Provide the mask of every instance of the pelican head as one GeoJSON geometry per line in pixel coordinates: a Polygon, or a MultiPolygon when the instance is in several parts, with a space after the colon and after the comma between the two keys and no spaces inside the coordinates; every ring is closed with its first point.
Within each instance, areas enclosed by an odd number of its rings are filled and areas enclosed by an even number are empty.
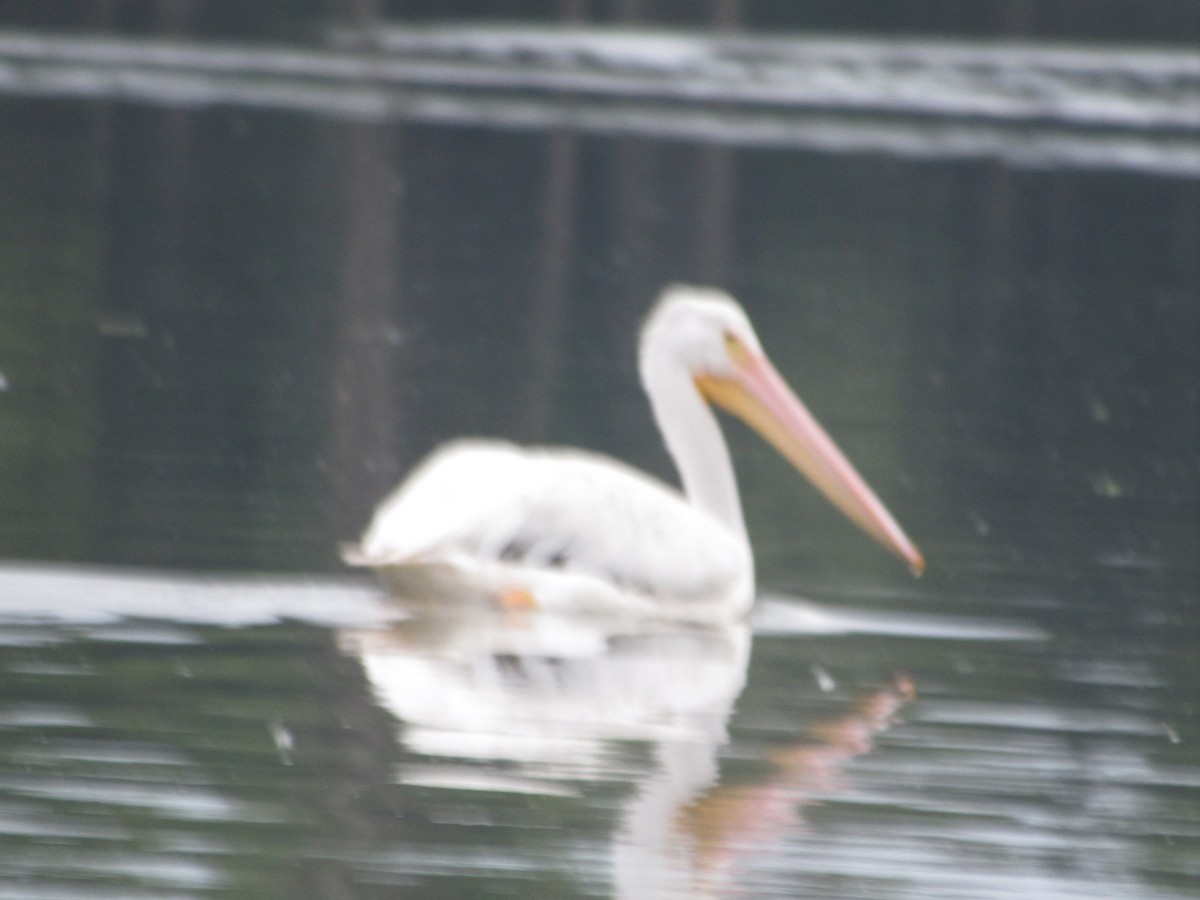
{"type": "MultiPolygon", "coordinates": [[[[840,450],[770,363],[743,308],[729,295],[713,288],[673,285],[665,289],[643,328],[639,356],[641,375],[682,475],[686,492],[702,496],[708,488],[703,483],[718,467],[705,468],[695,463],[696,432],[708,429],[693,419],[693,434],[672,426],[671,418],[700,399],[740,418],[759,433],[814,484],[844,514],[901,560],[918,576],[924,569],[924,558],[840,450]]],[[[740,518],[740,507],[727,518],[740,518]]]]}

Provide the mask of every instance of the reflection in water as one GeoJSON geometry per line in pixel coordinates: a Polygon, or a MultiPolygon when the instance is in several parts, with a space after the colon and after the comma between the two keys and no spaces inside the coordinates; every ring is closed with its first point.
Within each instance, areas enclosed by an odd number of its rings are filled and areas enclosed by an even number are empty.
{"type": "Polygon", "coordinates": [[[790,833],[803,825],[800,808],[843,789],[842,769],[847,762],[872,750],[874,737],[892,726],[901,707],[915,696],[915,686],[907,675],[896,675],[887,687],[862,696],[845,714],[810,725],[804,741],[782,746],[769,756],[770,769],[750,784],[714,786],[681,808],[670,801],[678,800],[668,766],[651,780],[639,799],[637,812],[629,818],[631,827],[618,837],[618,877],[629,876],[621,896],[692,896],[699,890],[730,889],[735,868],[745,859],[767,854],[790,833]],[[656,864],[647,856],[658,850],[669,865],[656,864]],[[644,861],[645,865],[620,866],[623,857],[644,861]],[[647,891],[656,878],[665,880],[647,891]]]}
{"type": "Polygon", "coordinates": [[[615,780],[628,783],[611,837],[612,879],[620,897],[684,896],[724,883],[741,855],[768,847],[800,822],[795,811],[818,795],[837,791],[839,769],[847,760],[870,751],[874,735],[890,726],[898,709],[914,692],[906,677],[858,701],[846,714],[811,726],[802,742],[781,746],[771,757],[771,768],[754,783],[718,788],[718,750],[727,740],[727,722],[746,679],[751,643],[747,626],[628,625],[600,619],[479,610],[451,615],[423,615],[380,630],[348,630],[341,634],[340,647],[361,660],[378,700],[402,721],[398,737],[412,761],[402,764],[397,778],[406,785],[450,791],[487,791],[550,796],[579,796],[587,784],[615,780]],[[630,741],[648,744],[652,759],[638,764],[616,749],[630,741]]]}
{"type": "Polygon", "coordinates": [[[135,896],[222,890],[236,896],[376,896],[389,885],[404,896],[693,896],[697,895],[927,897],[933,885],[949,896],[1013,896],[1032,884],[1038,897],[1191,896],[1196,872],[1194,814],[1197,793],[1190,720],[1177,712],[1178,687],[1138,654],[1111,657],[1059,635],[983,619],[844,610],[767,597],[749,630],[618,623],[493,609],[482,615],[440,616],[391,604],[364,581],[204,578],[108,570],[3,565],[0,582],[0,896],[135,896]],[[913,692],[904,677],[842,708],[835,683],[871,684],[895,668],[915,672],[924,698],[887,737],[886,752],[869,754],[913,692]]]}
{"type": "MultiPolygon", "coordinates": [[[[406,724],[400,737],[407,748],[425,754],[461,760],[503,760],[513,765],[505,771],[556,792],[564,781],[613,774],[606,742],[614,740],[684,741],[715,749],[724,738],[724,724],[745,681],[751,639],[745,624],[717,628],[659,625],[639,627],[598,617],[561,617],[542,613],[473,611],[465,614],[427,615],[395,624],[387,630],[350,630],[340,636],[343,649],[359,657],[380,701],[406,724]]],[[[422,781],[456,779],[453,769],[404,775],[422,781]]]]}

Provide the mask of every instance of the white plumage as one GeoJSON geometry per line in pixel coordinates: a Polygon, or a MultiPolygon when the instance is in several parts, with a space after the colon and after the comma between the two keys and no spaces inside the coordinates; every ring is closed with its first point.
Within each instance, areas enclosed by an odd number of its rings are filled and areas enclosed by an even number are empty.
{"type": "MultiPolygon", "coordinates": [[[[660,603],[689,604],[695,616],[723,618],[731,611],[714,612],[710,607],[736,595],[748,601],[753,589],[748,545],[714,518],[700,513],[678,492],[617,461],[583,451],[553,448],[523,448],[503,442],[464,440],[447,445],[430,456],[395,493],[381,504],[361,544],[361,560],[383,571],[392,587],[409,594],[477,592],[497,596],[524,590],[541,606],[650,612],[660,603]]],[[[686,607],[673,612],[692,617],[686,607]]]]}
{"type": "Polygon", "coordinates": [[[668,287],[643,328],[639,351],[640,373],[659,427],[681,477],[683,493],[620,462],[584,450],[521,447],[499,441],[461,440],[434,451],[379,507],[350,561],[375,568],[395,592],[410,599],[439,601],[469,597],[537,608],[626,612],[705,621],[728,621],[745,613],[754,595],[753,561],[728,450],[708,401],[718,403],[753,424],[850,516],[918,572],[923,564],[918,552],[766,360],[744,311],[727,294],[707,288],[668,287]]]}

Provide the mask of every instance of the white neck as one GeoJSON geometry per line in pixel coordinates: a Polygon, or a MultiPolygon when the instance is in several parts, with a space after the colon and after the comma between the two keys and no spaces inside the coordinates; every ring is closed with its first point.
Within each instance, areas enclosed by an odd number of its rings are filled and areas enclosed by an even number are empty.
{"type": "Polygon", "coordinates": [[[662,365],[652,365],[644,372],[643,381],[659,428],[680,475],[684,493],[693,505],[713,516],[744,542],[748,542],[736,480],[727,445],[714,414],[699,393],[690,376],[684,370],[662,365]]]}

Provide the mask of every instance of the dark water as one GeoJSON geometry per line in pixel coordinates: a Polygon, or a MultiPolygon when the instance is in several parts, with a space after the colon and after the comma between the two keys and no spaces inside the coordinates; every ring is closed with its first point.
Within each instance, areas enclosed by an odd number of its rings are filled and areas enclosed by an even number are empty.
{"type": "Polygon", "coordinates": [[[1200,129],[1184,100],[1200,76],[1184,54],[1132,50],[1106,61],[1083,57],[852,41],[822,46],[564,45],[508,36],[396,35],[435,74],[346,72],[371,57],[144,59],[145,46],[5,43],[0,131],[5,206],[0,246],[0,897],[314,896],[1189,897],[1200,891],[1200,129]],[[399,619],[375,586],[340,567],[336,543],[356,536],[377,497],[436,442],[467,433],[595,447],[672,478],[635,377],[633,333],[657,290],[674,279],[723,284],[741,297],[772,358],[922,546],[930,569],[918,582],[844,523],[754,437],[730,427],[763,592],[749,625],[722,631],[622,628],[525,616],[399,619]],[[817,86],[802,104],[736,92],[809,79],[817,86]],[[504,90],[462,86],[484,75],[521,82],[504,90]],[[569,87],[583,57],[589,85],[569,87]]]}

